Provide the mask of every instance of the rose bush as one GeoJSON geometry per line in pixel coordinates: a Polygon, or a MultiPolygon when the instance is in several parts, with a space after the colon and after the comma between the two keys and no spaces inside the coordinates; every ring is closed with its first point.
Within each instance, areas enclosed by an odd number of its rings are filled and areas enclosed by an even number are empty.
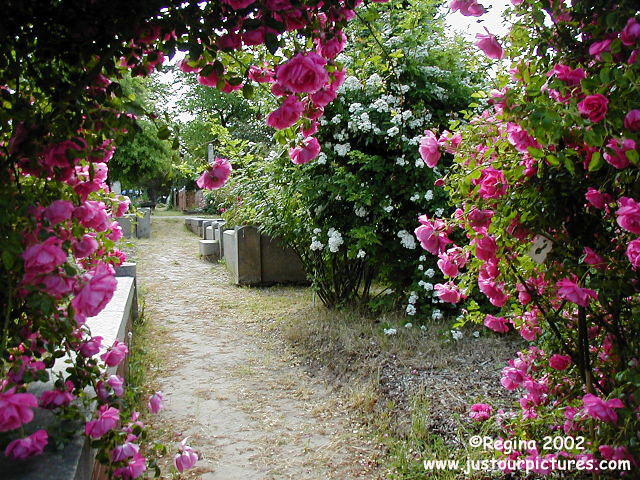
{"type": "MultiPolygon", "coordinates": [[[[415,235],[424,237],[423,248],[442,256],[450,246],[469,255],[462,272],[446,263],[439,265],[451,281],[435,287],[468,295],[477,287],[501,312],[500,317],[482,314],[480,309],[469,310],[466,320],[480,322],[499,334],[513,329],[532,344],[503,369],[502,385],[521,394],[516,411],[494,413],[474,404],[469,415],[477,421],[495,420],[496,434],[536,440],[559,433],[587,438],[583,450],[569,447],[561,451],[515,451],[508,459],[574,458],[587,461],[588,470],[607,478],[620,478],[620,472],[598,471],[597,460],[616,458],[628,460],[632,469],[639,467],[640,395],[640,323],[640,285],[638,275],[638,175],[639,159],[635,123],[638,92],[640,38],[637,27],[638,6],[632,2],[550,2],[512,1],[510,34],[502,40],[482,38],[478,45],[490,58],[510,60],[498,74],[496,89],[483,96],[486,108],[463,124],[453,123],[462,140],[455,152],[452,171],[440,181],[458,207],[449,220],[422,218],[415,235]]],[[[458,302],[457,295],[446,294],[447,300],[458,302]]],[[[425,137],[431,145],[436,134],[430,133],[425,137]]]]}

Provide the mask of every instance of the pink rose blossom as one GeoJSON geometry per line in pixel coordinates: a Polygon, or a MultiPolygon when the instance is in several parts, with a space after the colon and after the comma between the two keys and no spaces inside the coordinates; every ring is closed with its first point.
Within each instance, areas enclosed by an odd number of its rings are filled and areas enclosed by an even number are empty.
{"type": "Polygon", "coordinates": [[[62,250],[60,238],[50,237],[44,242],[32,245],[25,250],[22,254],[24,261],[24,269],[29,273],[48,273],[52,271],[58,266],[67,261],[67,254],[62,250]]]}
{"type": "Polygon", "coordinates": [[[186,443],[186,439],[181,442],[179,449],[179,453],[175,455],[174,460],[174,464],[177,470],[182,473],[186,470],[190,469],[196,464],[198,460],[198,456],[196,452],[190,447],[186,443]]]}
{"type": "Polygon", "coordinates": [[[640,109],[635,109],[628,112],[625,117],[624,122],[624,127],[631,131],[640,131],[640,109]]]}
{"type": "Polygon", "coordinates": [[[218,74],[214,71],[212,70],[209,74],[205,76],[201,74],[198,75],[197,78],[198,83],[204,86],[214,87],[218,87],[217,86],[219,79],[218,74]]]}
{"type": "Polygon", "coordinates": [[[456,277],[459,273],[459,269],[464,267],[468,260],[468,254],[459,247],[456,246],[449,249],[445,252],[438,253],[439,258],[437,265],[444,274],[450,277],[456,277]]]}
{"type": "Polygon", "coordinates": [[[121,467],[116,469],[113,474],[115,478],[121,478],[125,480],[134,479],[139,477],[143,474],[147,467],[146,462],[146,458],[139,453],[137,451],[127,463],[126,467],[121,467]]]}
{"type": "Polygon", "coordinates": [[[14,459],[21,460],[34,456],[42,454],[43,451],[48,442],[48,435],[46,431],[41,429],[24,438],[14,440],[8,444],[5,450],[5,454],[6,456],[14,459]]]}
{"type": "Polygon", "coordinates": [[[461,14],[465,16],[475,16],[477,17],[483,15],[486,11],[483,5],[479,4],[476,0],[454,0],[448,5],[452,12],[460,11],[461,14]]]}
{"type": "Polygon", "coordinates": [[[626,255],[634,270],[640,267],[640,239],[635,239],[628,244],[626,251],[626,255]]]}
{"type": "Polygon", "coordinates": [[[112,367],[116,366],[122,362],[128,353],[128,349],[127,345],[123,343],[116,340],[111,348],[100,357],[105,363],[107,366],[112,367]]]}
{"type": "Polygon", "coordinates": [[[290,95],[285,100],[281,106],[267,116],[267,125],[279,130],[290,127],[299,120],[304,110],[304,104],[298,100],[295,95],[290,95]]]}
{"type": "Polygon", "coordinates": [[[469,417],[476,421],[484,421],[490,418],[492,413],[492,407],[487,404],[479,403],[481,404],[475,404],[471,406],[470,411],[469,417]]]}
{"type": "Polygon", "coordinates": [[[131,203],[129,198],[126,196],[120,196],[119,201],[116,208],[113,213],[114,218],[115,217],[120,217],[124,215],[128,210],[131,203]]]}
{"type": "Polygon", "coordinates": [[[561,64],[557,64],[550,73],[555,74],[558,79],[562,81],[571,86],[579,85],[580,81],[586,78],[586,73],[582,68],[572,69],[569,66],[561,64]]]}
{"type": "Polygon", "coordinates": [[[109,407],[106,405],[101,405],[99,409],[98,418],[90,421],[85,424],[85,435],[86,435],[94,439],[100,438],[109,431],[115,428],[119,421],[119,410],[113,407],[109,407]]]}
{"type": "Polygon", "coordinates": [[[502,371],[501,383],[505,389],[512,391],[519,387],[525,380],[525,375],[523,371],[517,368],[511,367],[505,367],[502,371]]]}
{"type": "Polygon", "coordinates": [[[447,237],[448,227],[442,220],[438,219],[429,220],[425,215],[419,216],[419,221],[422,225],[415,229],[415,235],[419,241],[423,249],[426,250],[435,255],[443,251],[447,244],[452,243],[450,239],[447,237]]]}
{"type": "Polygon", "coordinates": [[[472,242],[476,247],[476,257],[481,260],[489,261],[495,259],[496,255],[497,248],[497,244],[495,240],[492,236],[488,235],[484,235],[477,238],[472,242]]]}
{"type": "Polygon", "coordinates": [[[150,396],[147,404],[148,408],[151,413],[156,414],[162,410],[163,406],[163,402],[164,398],[163,397],[162,392],[157,392],[150,396]]]}
{"type": "Polygon", "coordinates": [[[446,152],[453,154],[456,152],[462,142],[462,135],[458,132],[452,135],[450,131],[444,130],[438,139],[439,145],[444,147],[446,152]]]}
{"type": "Polygon", "coordinates": [[[56,200],[44,210],[43,217],[48,220],[51,225],[55,225],[63,221],[70,219],[74,209],[74,206],[71,202],[63,200],[56,200]]]}
{"type": "MultiPolygon", "coordinates": [[[[73,160],[69,160],[67,153],[71,151],[79,152],[84,148],[77,143],[71,140],[67,140],[57,144],[53,144],[46,147],[43,153],[43,163],[50,167],[55,167],[64,168],[73,166],[73,160]]],[[[80,155],[74,152],[70,155],[76,160],[80,155]]],[[[77,139],[81,143],[85,143],[83,139],[77,139]]]]}
{"type": "Polygon", "coordinates": [[[640,38],[640,24],[636,20],[634,16],[628,19],[627,23],[621,32],[620,37],[621,42],[627,46],[631,46],[635,44],[640,38]]]}
{"type": "Polygon", "coordinates": [[[608,151],[603,156],[606,161],[617,169],[623,169],[627,167],[630,162],[625,152],[636,149],[636,142],[631,139],[610,139],[607,143],[608,151]]]}
{"type": "Polygon", "coordinates": [[[599,255],[595,251],[588,247],[584,247],[584,252],[585,256],[584,259],[584,263],[591,265],[597,268],[603,268],[606,263],[604,259],[599,255]]]}
{"type": "Polygon", "coordinates": [[[85,234],[82,238],[74,243],[73,247],[74,255],[78,258],[85,258],[93,254],[99,247],[98,243],[93,235],[85,234]]]}
{"type": "Polygon", "coordinates": [[[436,284],[434,287],[435,292],[442,301],[455,304],[459,302],[463,297],[456,284],[450,281],[444,284],[436,284]]]}
{"type": "Polygon", "coordinates": [[[57,272],[53,272],[53,273],[44,277],[41,281],[45,288],[46,293],[56,298],[60,298],[72,292],[74,287],[75,278],[69,278],[57,272]]]}
{"type": "Polygon", "coordinates": [[[185,58],[179,62],[178,65],[179,69],[183,72],[188,73],[200,72],[201,67],[194,67],[189,64],[192,61],[187,58],[185,58]]]}
{"type": "Polygon", "coordinates": [[[14,393],[16,388],[12,388],[4,392],[0,392],[0,432],[8,431],[16,429],[29,422],[33,419],[34,413],[32,409],[36,407],[38,403],[36,398],[33,394],[27,393],[14,393]]]}
{"type": "Polygon", "coordinates": [[[509,330],[509,321],[502,317],[496,317],[492,315],[487,314],[484,321],[484,325],[488,328],[496,332],[501,333],[507,333],[509,330]]]}
{"type": "Polygon", "coordinates": [[[43,408],[56,408],[69,405],[75,397],[71,392],[73,389],[73,385],[70,381],[65,383],[66,391],[56,390],[58,389],[43,392],[40,398],[40,406],[43,408]]]}
{"type": "Polygon", "coordinates": [[[589,187],[585,196],[586,200],[594,207],[600,209],[604,209],[609,200],[608,201],[608,196],[593,188],[589,187]]]}
{"type": "Polygon", "coordinates": [[[504,51],[497,39],[494,35],[488,33],[486,34],[476,34],[476,39],[475,45],[479,48],[484,52],[486,56],[492,59],[502,59],[504,56],[504,51]]]}
{"type": "Polygon", "coordinates": [[[601,60],[601,54],[605,52],[609,52],[612,41],[611,39],[607,39],[595,42],[589,47],[589,54],[596,57],[596,59],[601,60]]]}
{"type": "Polygon", "coordinates": [[[323,108],[330,103],[336,98],[337,94],[337,89],[324,87],[311,95],[310,94],[310,98],[314,105],[317,107],[323,108]]]}
{"type": "Polygon", "coordinates": [[[289,149],[289,153],[292,163],[300,165],[307,163],[314,159],[319,155],[321,148],[319,142],[315,137],[310,136],[303,139],[303,144],[304,145],[289,149]]]}
{"type": "Polygon", "coordinates": [[[481,210],[473,207],[469,213],[467,217],[470,225],[473,230],[477,233],[485,233],[491,223],[491,220],[494,214],[493,210],[481,210]]]}
{"type": "Polygon", "coordinates": [[[438,140],[433,132],[429,130],[425,130],[425,136],[422,137],[420,141],[419,152],[423,160],[428,167],[433,168],[437,165],[441,157],[440,147],[438,140]]]}
{"type": "Polygon", "coordinates": [[[577,277],[573,276],[572,278],[566,278],[562,279],[555,284],[558,288],[558,293],[560,297],[571,302],[584,307],[588,306],[589,298],[597,299],[598,297],[597,293],[593,290],[578,286],[577,281],[577,277]]]}
{"type": "Polygon", "coordinates": [[[117,286],[117,282],[113,267],[103,262],[99,262],[95,268],[83,277],[86,282],[79,290],[76,294],[71,303],[76,314],[76,320],[82,321],[88,317],[93,317],[102,311],[106,305],[112,298],[117,286]]]}
{"type": "Polygon", "coordinates": [[[243,9],[247,7],[255,2],[255,0],[222,0],[222,2],[230,6],[235,10],[238,10],[243,9]]]}
{"type": "Polygon", "coordinates": [[[618,418],[615,409],[624,408],[624,405],[620,399],[614,398],[606,401],[592,394],[586,394],[583,398],[583,404],[585,413],[591,417],[605,422],[616,423],[618,418]]]}
{"type": "Polygon", "coordinates": [[[485,199],[492,198],[498,198],[506,194],[508,186],[508,184],[503,172],[492,167],[488,167],[483,169],[479,178],[473,180],[473,183],[480,186],[478,193],[480,197],[485,199]]]}
{"type": "Polygon", "coordinates": [[[528,153],[528,147],[541,148],[540,144],[519,125],[509,122],[507,125],[507,136],[508,140],[520,153],[528,153]]]}
{"type": "Polygon", "coordinates": [[[570,357],[565,355],[553,354],[549,360],[549,364],[553,369],[561,371],[567,369],[572,362],[570,357]]]}
{"type": "Polygon", "coordinates": [[[132,457],[139,452],[139,445],[130,442],[126,442],[123,444],[118,446],[112,450],[111,456],[112,462],[119,462],[126,459],[132,457]]]}
{"type": "Polygon", "coordinates": [[[616,219],[619,226],[628,231],[637,235],[640,235],[640,204],[631,198],[627,197],[622,197],[618,200],[619,208],[615,213],[617,218],[616,219]]]}
{"type": "Polygon", "coordinates": [[[111,375],[107,380],[107,384],[113,389],[114,393],[117,397],[121,397],[123,395],[124,391],[123,387],[124,381],[120,376],[116,375],[111,375]]]}
{"type": "Polygon", "coordinates": [[[225,185],[231,175],[232,167],[228,159],[216,157],[213,161],[196,181],[197,186],[209,190],[218,189],[225,185]]]}
{"type": "Polygon", "coordinates": [[[582,101],[577,104],[578,111],[583,117],[588,118],[591,122],[596,123],[602,121],[607,113],[609,100],[602,94],[587,95],[582,101]]]}
{"type": "Polygon", "coordinates": [[[481,292],[486,295],[492,305],[499,307],[501,307],[505,305],[509,297],[504,293],[503,284],[496,283],[493,279],[484,279],[478,278],[478,286],[481,292]]]}
{"type": "Polygon", "coordinates": [[[248,77],[252,80],[258,83],[270,83],[274,81],[275,76],[275,72],[267,67],[259,67],[254,65],[249,68],[248,77]]]}
{"type": "Polygon", "coordinates": [[[343,51],[347,41],[347,38],[343,31],[339,30],[341,31],[336,32],[334,36],[328,39],[319,40],[318,42],[319,44],[318,51],[324,58],[331,59],[335,58],[337,55],[343,51]]]}
{"type": "Polygon", "coordinates": [[[103,338],[101,336],[97,336],[91,338],[87,341],[83,343],[78,352],[83,356],[87,358],[97,354],[100,350],[101,344],[103,338]]]}
{"type": "Polygon", "coordinates": [[[314,52],[305,54],[299,53],[283,64],[276,68],[277,83],[286,89],[294,93],[314,93],[324,86],[329,80],[328,74],[325,68],[326,60],[314,52]]]}
{"type": "Polygon", "coordinates": [[[86,228],[91,228],[99,232],[106,231],[111,223],[108,215],[106,211],[106,207],[103,202],[93,201],[86,201],[74,209],[73,216],[75,218],[86,228]]]}

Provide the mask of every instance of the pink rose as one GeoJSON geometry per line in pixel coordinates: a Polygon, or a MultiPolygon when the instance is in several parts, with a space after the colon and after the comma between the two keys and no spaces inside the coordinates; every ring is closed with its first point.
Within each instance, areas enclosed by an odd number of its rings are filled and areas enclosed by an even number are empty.
{"type": "Polygon", "coordinates": [[[454,247],[438,254],[439,258],[437,265],[444,274],[450,277],[456,277],[459,273],[459,269],[464,267],[468,260],[468,254],[463,251],[460,247],[454,247]]]}
{"type": "Polygon", "coordinates": [[[294,93],[314,93],[328,83],[329,77],[325,67],[327,61],[313,51],[306,54],[300,53],[276,68],[277,83],[286,89],[294,93]]]}
{"type": "Polygon", "coordinates": [[[123,343],[116,340],[110,349],[99,357],[104,361],[107,366],[112,367],[116,366],[122,362],[128,353],[128,349],[127,345],[123,343]]]}
{"type": "Polygon", "coordinates": [[[624,122],[624,127],[631,131],[636,131],[640,130],[640,109],[635,109],[628,112],[625,117],[624,122]]]}
{"type": "Polygon", "coordinates": [[[116,217],[120,217],[124,215],[128,210],[130,205],[130,199],[126,196],[120,196],[119,201],[116,208],[113,212],[113,216],[116,217]]]}
{"type": "Polygon", "coordinates": [[[309,162],[314,159],[319,155],[321,148],[318,141],[315,137],[310,136],[303,139],[303,146],[294,147],[289,150],[289,155],[293,164],[304,164],[309,162]]]}
{"type": "Polygon", "coordinates": [[[48,442],[48,435],[46,431],[42,429],[35,432],[31,435],[21,439],[14,440],[8,444],[5,450],[5,455],[14,459],[21,460],[37,455],[41,455],[48,442]]]}
{"type": "Polygon", "coordinates": [[[489,33],[485,34],[476,34],[476,40],[475,45],[479,48],[484,52],[486,56],[492,59],[502,59],[504,56],[504,51],[494,35],[489,33]]]}
{"type": "Polygon", "coordinates": [[[66,277],[57,272],[53,272],[52,274],[46,276],[41,281],[45,288],[46,293],[56,298],[60,298],[72,292],[74,287],[75,278],[66,277]]]}
{"type": "Polygon", "coordinates": [[[584,255],[585,253],[584,262],[586,264],[591,265],[597,268],[601,268],[605,267],[606,263],[604,259],[599,255],[595,251],[588,247],[584,247],[584,255]]]}
{"type": "Polygon", "coordinates": [[[594,207],[600,209],[604,208],[608,200],[607,195],[602,193],[599,191],[589,186],[587,192],[585,195],[586,200],[594,207]]]}
{"type": "Polygon", "coordinates": [[[505,367],[502,371],[501,383],[505,389],[512,391],[519,387],[524,382],[526,378],[524,373],[519,369],[511,367],[505,367]]]}
{"type": "Polygon", "coordinates": [[[484,233],[490,225],[494,212],[490,210],[481,210],[473,207],[467,216],[469,223],[473,230],[477,233],[484,233]]]}
{"type": "Polygon", "coordinates": [[[164,398],[161,392],[155,392],[149,399],[147,404],[148,408],[151,413],[156,414],[162,410],[163,406],[163,402],[164,398]]]}
{"type": "Polygon", "coordinates": [[[73,246],[74,254],[77,258],[85,258],[89,256],[95,252],[99,247],[98,243],[93,235],[85,234],[81,239],[75,242],[73,246]]]}
{"type": "Polygon", "coordinates": [[[484,279],[478,278],[478,286],[480,290],[489,300],[491,304],[497,307],[501,307],[505,305],[509,297],[504,293],[503,288],[504,285],[496,283],[493,279],[484,279]]]}
{"type": "Polygon", "coordinates": [[[558,79],[566,83],[571,86],[579,85],[580,81],[586,78],[586,73],[582,68],[572,69],[568,66],[561,64],[557,64],[550,73],[555,74],[558,79]]]}
{"type": "Polygon", "coordinates": [[[617,169],[625,169],[630,163],[626,155],[626,151],[635,150],[636,148],[636,144],[634,140],[630,139],[610,139],[607,143],[608,151],[603,156],[606,161],[617,169]]]}
{"type": "Polygon", "coordinates": [[[609,52],[612,41],[611,39],[607,39],[595,42],[589,47],[589,54],[596,57],[596,59],[601,60],[601,54],[605,52],[609,52]]]}
{"type": "Polygon", "coordinates": [[[290,95],[285,100],[281,106],[269,114],[267,120],[267,125],[279,130],[290,127],[297,122],[300,118],[304,109],[303,103],[299,101],[295,95],[290,95]]]}
{"type": "Polygon", "coordinates": [[[51,225],[55,225],[63,221],[70,219],[74,209],[73,203],[63,200],[55,200],[50,206],[45,209],[43,214],[44,218],[48,220],[51,225]]]}
{"type": "Polygon", "coordinates": [[[473,243],[476,247],[476,257],[481,260],[490,261],[496,258],[497,244],[495,240],[492,236],[488,235],[482,235],[484,236],[474,239],[473,243]]]}
{"type": "Polygon", "coordinates": [[[254,0],[222,0],[222,2],[230,6],[235,10],[237,10],[244,9],[256,1],[254,0]]]}
{"type": "Polygon", "coordinates": [[[588,118],[591,122],[596,123],[603,120],[608,110],[608,98],[601,94],[587,95],[577,106],[579,112],[583,117],[588,118]]]}
{"type": "Polygon", "coordinates": [[[25,250],[22,254],[24,261],[24,265],[25,271],[32,274],[39,273],[48,273],[52,271],[58,266],[64,264],[67,260],[67,254],[61,249],[61,240],[55,237],[50,237],[42,243],[32,245],[25,250]]]}
{"type": "Polygon", "coordinates": [[[629,243],[626,250],[626,254],[634,270],[640,267],[640,239],[635,239],[629,243]]]}
{"type": "Polygon", "coordinates": [[[441,300],[445,302],[454,304],[459,302],[463,297],[456,284],[450,281],[444,284],[436,284],[434,287],[435,292],[441,300]]]}
{"type": "Polygon", "coordinates": [[[98,418],[94,420],[90,421],[85,424],[85,435],[86,435],[94,439],[100,438],[109,431],[115,428],[118,423],[120,418],[119,414],[119,410],[113,407],[109,407],[106,405],[101,405],[99,408],[98,418]]]}
{"type": "Polygon", "coordinates": [[[112,450],[111,457],[112,462],[119,462],[128,458],[132,457],[139,452],[139,445],[129,442],[125,442],[125,443],[116,447],[112,450]]]}
{"type": "Polygon", "coordinates": [[[189,73],[199,72],[201,69],[201,67],[194,67],[190,65],[191,60],[187,59],[189,58],[185,58],[179,62],[178,65],[179,68],[182,72],[189,73]]]}
{"type": "Polygon", "coordinates": [[[4,392],[0,392],[0,432],[14,430],[31,421],[34,415],[32,408],[36,408],[38,403],[35,396],[29,393],[14,393],[16,388],[12,388],[4,392]]]}
{"type": "Polygon", "coordinates": [[[628,19],[627,23],[621,32],[620,37],[622,43],[627,46],[632,46],[640,37],[640,23],[639,25],[634,16],[628,19]]]}
{"type": "Polygon", "coordinates": [[[174,460],[174,464],[177,470],[181,473],[191,468],[196,464],[198,460],[198,456],[196,452],[190,447],[186,445],[186,440],[183,440],[179,449],[179,453],[175,455],[174,460]]]}
{"type": "Polygon", "coordinates": [[[447,244],[452,243],[452,242],[447,236],[449,228],[442,220],[438,219],[429,220],[425,215],[419,216],[419,221],[422,225],[415,229],[415,235],[419,241],[423,249],[428,251],[434,255],[436,255],[444,250],[447,244]]]}
{"type": "Polygon", "coordinates": [[[640,204],[632,199],[627,197],[621,197],[618,202],[619,206],[618,210],[615,213],[617,217],[616,219],[619,226],[628,231],[637,235],[640,235],[640,204]]]}
{"type": "Polygon", "coordinates": [[[450,2],[449,7],[452,12],[460,11],[461,14],[465,16],[475,16],[477,17],[483,15],[486,11],[483,5],[479,4],[476,0],[454,0],[450,2]]]}
{"type": "Polygon", "coordinates": [[[106,305],[112,298],[117,286],[117,282],[113,267],[103,262],[99,262],[95,268],[84,276],[86,282],[76,294],[71,303],[76,314],[76,319],[81,321],[89,317],[93,317],[102,311],[106,305]]]}
{"type": "Polygon", "coordinates": [[[420,156],[428,167],[433,168],[437,165],[441,156],[440,147],[438,140],[433,132],[429,130],[425,130],[425,136],[421,138],[419,149],[420,156]]]}
{"type": "Polygon", "coordinates": [[[107,384],[113,389],[114,393],[117,397],[121,397],[123,395],[124,391],[123,387],[124,381],[122,378],[117,375],[111,375],[107,380],[107,384]]]}
{"type": "Polygon", "coordinates": [[[485,316],[484,325],[488,328],[499,333],[507,333],[509,330],[509,321],[502,317],[496,317],[492,315],[488,314],[485,316]]]}
{"type": "MultiPolygon", "coordinates": [[[[43,153],[43,163],[47,166],[64,168],[73,166],[74,162],[67,157],[67,151],[80,151],[83,149],[78,143],[68,140],[57,144],[53,144],[46,147],[43,153]]],[[[76,160],[80,155],[74,152],[71,156],[76,160]]],[[[85,140],[78,139],[82,144],[85,140]]]]}
{"type": "Polygon", "coordinates": [[[232,166],[228,159],[218,157],[214,159],[213,163],[207,166],[207,168],[197,180],[196,183],[198,187],[210,190],[221,188],[227,181],[232,171],[232,166]]]}
{"type": "Polygon", "coordinates": [[[43,408],[47,408],[51,409],[69,405],[75,397],[71,392],[73,389],[73,384],[70,382],[66,382],[66,391],[56,390],[58,389],[43,392],[40,398],[40,406],[43,408]]]}
{"type": "Polygon", "coordinates": [[[110,232],[106,235],[106,237],[114,242],[116,242],[122,238],[123,234],[122,229],[120,225],[117,221],[113,221],[109,227],[110,232]]]}
{"type": "Polygon", "coordinates": [[[198,75],[197,78],[198,83],[204,86],[214,87],[218,87],[217,86],[219,79],[218,74],[213,70],[209,74],[205,76],[201,74],[198,75]]]}
{"type": "Polygon", "coordinates": [[[91,228],[99,232],[102,232],[107,230],[110,224],[109,216],[106,211],[106,207],[103,202],[93,201],[86,201],[74,209],[73,216],[75,218],[86,228],[91,228]]]}
{"type": "Polygon", "coordinates": [[[614,409],[624,408],[624,405],[621,400],[616,398],[606,401],[592,394],[586,394],[583,398],[583,404],[585,413],[591,417],[606,422],[616,423],[618,418],[617,414],[614,409]]]}
{"type": "Polygon", "coordinates": [[[454,154],[462,142],[462,137],[460,133],[450,134],[452,133],[446,130],[442,132],[438,140],[439,145],[443,146],[448,153],[454,154]]]}
{"type": "Polygon", "coordinates": [[[480,197],[485,199],[492,198],[498,198],[506,194],[508,186],[506,179],[502,171],[492,167],[488,167],[483,169],[479,178],[473,180],[473,183],[480,186],[478,193],[480,197]]]}
{"type": "Polygon", "coordinates": [[[323,88],[309,96],[314,105],[317,107],[323,108],[330,103],[336,98],[337,94],[337,90],[332,88],[323,88]]]}
{"type": "Polygon", "coordinates": [[[572,278],[566,278],[562,279],[556,283],[558,289],[558,295],[562,298],[576,304],[584,307],[588,306],[589,298],[597,299],[598,297],[597,293],[593,290],[578,286],[577,281],[577,277],[573,276],[572,278]]]}
{"type": "Polygon", "coordinates": [[[323,58],[331,59],[335,58],[337,55],[343,51],[347,41],[347,37],[341,29],[340,31],[336,32],[334,36],[327,40],[325,39],[319,41],[319,46],[318,50],[320,54],[323,58]]]}
{"type": "Polygon", "coordinates": [[[225,50],[236,50],[242,47],[242,41],[241,36],[237,33],[229,33],[224,35],[223,35],[217,39],[217,45],[220,49],[225,50]]]}
{"type": "Polygon", "coordinates": [[[116,469],[113,474],[116,478],[120,477],[124,479],[134,479],[140,477],[147,468],[146,458],[138,452],[136,452],[127,463],[127,465],[116,469]]]}
{"type": "Polygon", "coordinates": [[[570,357],[565,355],[553,354],[549,360],[549,364],[553,369],[561,371],[566,369],[572,362],[570,357]]]}
{"type": "Polygon", "coordinates": [[[85,357],[90,357],[97,354],[100,350],[101,344],[103,338],[100,336],[96,336],[91,338],[87,341],[82,344],[79,350],[80,354],[85,357]]]}
{"type": "Polygon", "coordinates": [[[528,153],[528,147],[541,148],[540,144],[519,125],[511,122],[507,123],[507,136],[508,140],[520,153],[528,153]]]}
{"type": "Polygon", "coordinates": [[[248,74],[248,78],[258,83],[269,83],[274,81],[275,72],[267,67],[262,68],[254,65],[249,68],[248,74]]]}
{"type": "Polygon", "coordinates": [[[471,406],[470,411],[469,417],[476,421],[484,421],[490,418],[492,413],[492,407],[487,404],[479,403],[481,404],[475,404],[471,406]]]}

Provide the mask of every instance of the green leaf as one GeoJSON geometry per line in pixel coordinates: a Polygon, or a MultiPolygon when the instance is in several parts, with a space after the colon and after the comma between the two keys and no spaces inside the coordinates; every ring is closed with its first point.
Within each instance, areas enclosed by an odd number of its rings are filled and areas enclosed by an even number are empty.
{"type": "Polygon", "coordinates": [[[15,261],[15,257],[9,251],[5,250],[3,251],[2,252],[2,261],[8,271],[9,270],[13,267],[15,261]]]}
{"type": "Polygon", "coordinates": [[[565,168],[572,174],[570,175],[575,175],[575,166],[571,158],[564,156],[563,161],[565,168]]]}
{"type": "Polygon", "coordinates": [[[531,156],[532,156],[537,159],[545,158],[544,157],[544,152],[540,149],[530,146],[527,149],[531,156]]]}
{"type": "Polygon", "coordinates": [[[171,133],[171,130],[166,126],[162,126],[162,127],[158,129],[157,134],[158,139],[162,140],[166,140],[170,137],[171,133]]]}
{"type": "Polygon", "coordinates": [[[603,165],[604,164],[602,156],[600,152],[594,152],[591,157],[590,164],[589,162],[588,170],[589,172],[593,172],[599,170],[603,165]]]}
{"type": "Polygon", "coordinates": [[[630,162],[631,163],[635,165],[638,165],[639,161],[639,155],[637,150],[633,149],[634,150],[626,150],[625,155],[630,162]]]}
{"type": "Polygon", "coordinates": [[[545,157],[548,163],[553,166],[559,166],[560,162],[558,158],[556,156],[552,155],[548,155],[545,157]]]}
{"type": "Polygon", "coordinates": [[[254,87],[250,84],[245,84],[242,89],[242,93],[244,97],[244,98],[249,99],[253,97],[255,92],[255,91],[254,87]]]}

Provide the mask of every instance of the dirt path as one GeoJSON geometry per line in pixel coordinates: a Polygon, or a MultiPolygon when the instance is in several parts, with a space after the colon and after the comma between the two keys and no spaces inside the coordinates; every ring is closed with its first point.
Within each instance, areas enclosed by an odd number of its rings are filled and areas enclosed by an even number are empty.
{"type": "Polygon", "coordinates": [[[231,286],[224,265],[204,262],[197,258],[197,237],[186,231],[181,220],[153,217],[152,240],[137,240],[138,281],[145,296],[145,312],[153,337],[153,347],[162,355],[157,382],[166,399],[166,406],[153,426],[159,431],[177,432],[190,437],[189,443],[202,457],[196,470],[185,477],[207,480],[316,479],[333,479],[340,480],[381,478],[371,468],[369,443],[356,433],[357,429],[328,387],[304,372],[269,332],[270,319],[282,312],[309,303],[309,289],[291,288],[248,289],[231,286]]]}

